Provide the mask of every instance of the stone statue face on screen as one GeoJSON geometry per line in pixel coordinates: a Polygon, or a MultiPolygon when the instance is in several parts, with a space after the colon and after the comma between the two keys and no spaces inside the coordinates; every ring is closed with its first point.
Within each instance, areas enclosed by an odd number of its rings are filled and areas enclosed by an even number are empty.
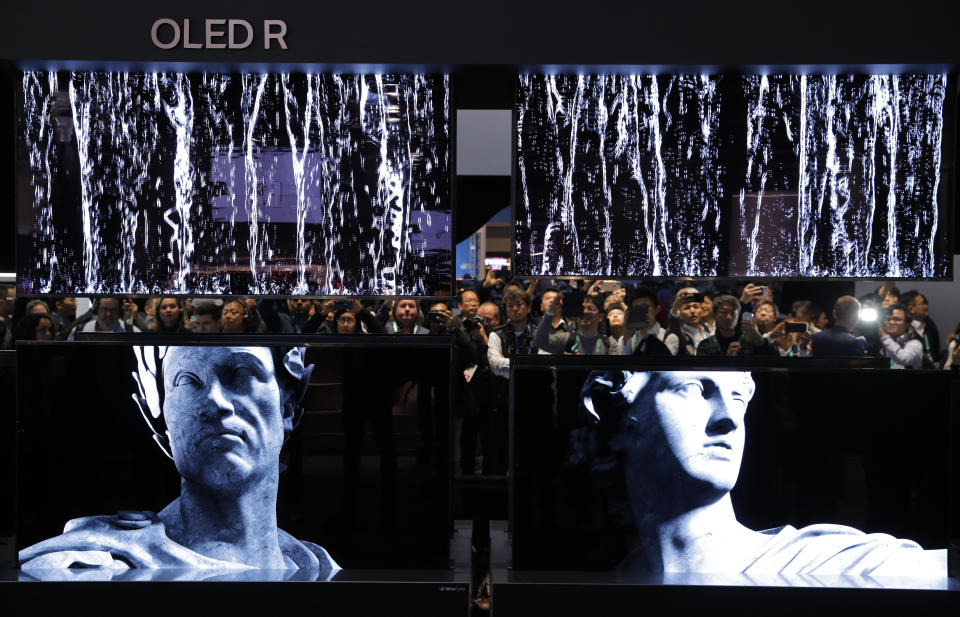
{"type": "Polygon", "coordinates": [[[259,347],[171,347],[165,360],[163,416],[167,427],[170,450],[178,471],[186,479],[216,491],[237,491],[276,469],[285,434],[294,428],[289,405],[285,411],[270,349],[259,347]]]}
{"type": "Polygon", "coordinates": [[[625,472],[630,492],[656,490],[662,495],[664,485],[672,488],[666,493],[687,499],[713,501],[718,495],[731,491],[737,480],[745,441],[744,418],[750,400],[754,392],[754,384],[749,374],[741,372],[665,372],[651,375],[627,412],[629,446],[625,453],[625,472]]]}

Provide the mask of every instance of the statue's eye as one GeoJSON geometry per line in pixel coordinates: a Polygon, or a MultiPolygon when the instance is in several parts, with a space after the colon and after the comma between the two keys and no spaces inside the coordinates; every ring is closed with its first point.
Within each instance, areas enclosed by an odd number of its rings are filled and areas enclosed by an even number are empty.
{"type": "Polygon", "coordinates": [[[189,385],[199,385],[202,383],[199,377],[192,373],[187,372],[183,372],[178,374],[174,382],[174,386],[189,385]]]}
{"type": "Polygon", "coordinates": [[[704,390],[704,386],[702,382],[698,380],[693,380],[682,383],[680,387],[681,391],[686,395],[690,396],[703,394],[704,390]]]}

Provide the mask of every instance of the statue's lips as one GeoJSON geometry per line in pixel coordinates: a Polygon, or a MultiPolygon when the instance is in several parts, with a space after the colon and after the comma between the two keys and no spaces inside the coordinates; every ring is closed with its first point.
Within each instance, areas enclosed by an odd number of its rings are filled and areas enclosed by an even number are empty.
{"type": "Polygon", "coordinates": [[[242,429],[223,427],[219,427],[205,431],[199,441],[201,442],[210,439],[220,440],[229,442],[246,443],[248,440],[246,433],[242,429]]]}
{"type": "Polygon", "coordinates": [[[728,460],[730,459],[733,448],[731,444],[725,441],[712,441],[704,444],[704,449],[707,455],[712,458],[718,458],[728,460]]]}

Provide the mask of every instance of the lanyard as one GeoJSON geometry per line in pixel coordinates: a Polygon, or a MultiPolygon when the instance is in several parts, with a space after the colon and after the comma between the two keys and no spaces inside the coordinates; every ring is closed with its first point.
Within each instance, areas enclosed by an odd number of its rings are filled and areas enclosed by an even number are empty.
{"type": "MultiPolygon", "coordinates": [[[[394,334],[398,334],[400,329],[398,325],[395,320],[392,321],[394,328],[394,334]]],[[[418,333],[419,325],[415,323],[411,334],[415,335],[418,333]]]]}
{"type": "MultiPolygon", "coordinates": [[[[581,336],[579,330],[575,337],[575,341],[571,348],[571,352],[575,354],[577,353],[580,347],[581,341],[581,336]]],[[[601,339],[598,333],[597,339],[595,345],[594,355],[603,355],[600,353],[601,347],[601,339]]]]}

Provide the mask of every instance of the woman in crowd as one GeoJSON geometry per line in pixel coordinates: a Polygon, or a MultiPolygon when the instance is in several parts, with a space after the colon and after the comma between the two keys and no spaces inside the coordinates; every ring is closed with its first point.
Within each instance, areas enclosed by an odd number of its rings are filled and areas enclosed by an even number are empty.
{"type": "Polygon", "coordinates": [[[626,307],[623,303],[617,303],[610,306],[606,315],[606,331],[613,340],[621,341],[625,333],[626,307]]]}
{"type": "Polygon", "coordinates": [[[161,297],[156,312],[156,321],[151,324],[148,332],[155,333],[168,334],[188,332],[189,328],[185,316],[185,312],[179,299],[171,296],[161,297]]]}
{"type": "Polygon", "coordinates": [[[370,310],[357,300],[354,300],[349,308],[336,312],[334,320],[337,334],[353,334],[372,333],[385,333],[384,327],[370,310]]]}
{"type": "Polygon", "coordinates": [[[29,340],[41,340],[48,341],[53,340],[54,325],[50,316],[44,313],[36,312],[26,314],[17,325],[14,331],[13,336],[14,341],[29,340]]]}

